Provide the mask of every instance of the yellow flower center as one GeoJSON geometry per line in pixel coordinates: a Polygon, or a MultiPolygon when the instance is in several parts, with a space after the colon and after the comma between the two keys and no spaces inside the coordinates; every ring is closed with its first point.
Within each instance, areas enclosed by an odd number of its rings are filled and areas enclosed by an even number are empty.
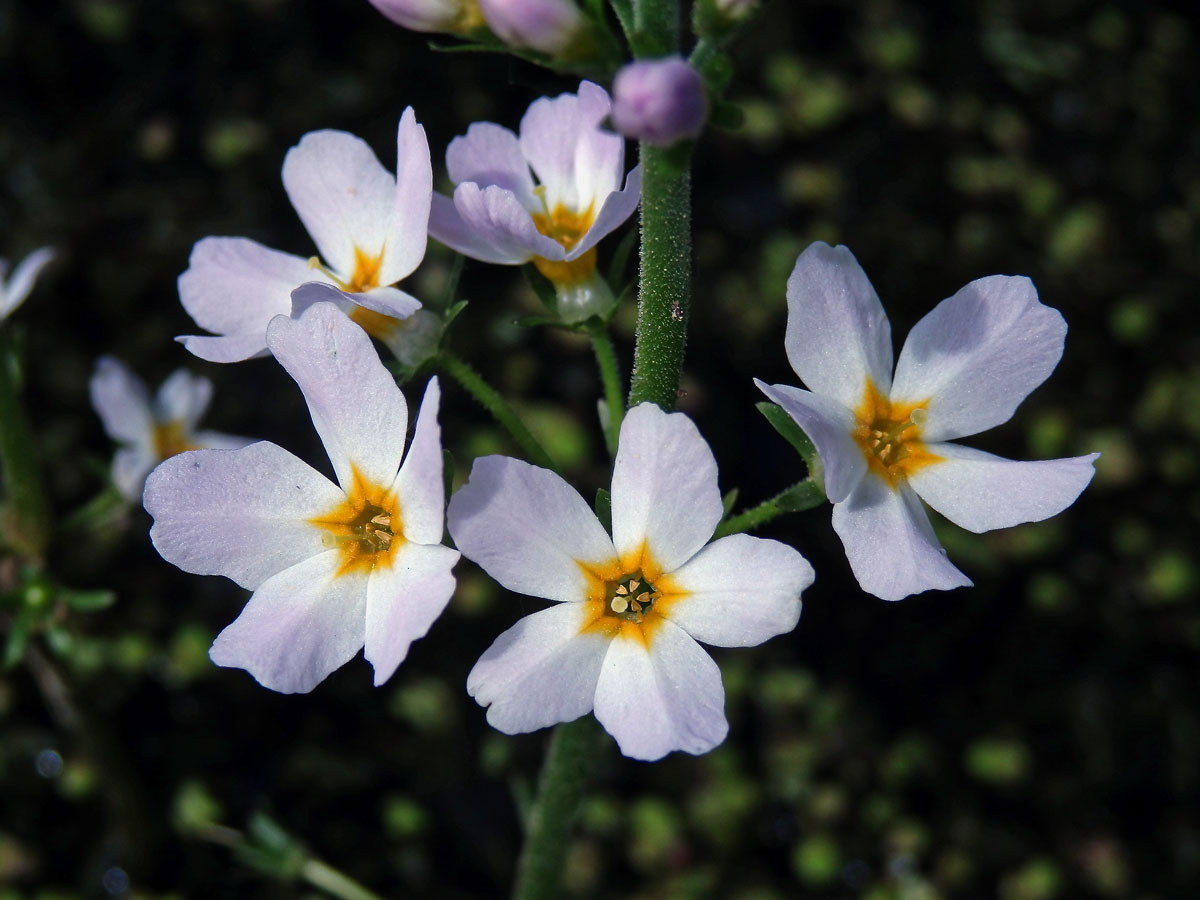
{"type": "Polygon", "coordinates": [[[462,0],[459,11],[450,30],[460,33],[469,33],[481,28],[486,24],[479,6],[478,0],[462,0]]]}
{"type": "Polygon", "coordinates": [[[341,561],[336,574],[340,576],[352,572],[368,573],[378,567],[387,567],[391,565],[397,548],[404,543],[398,500],[393,493],[366,479],[357,467],[352,464],[353,481],[345,500],[332,510],[309,521],[327,532],[326,544],[341,551],[341,561]]]}
{"type": "Polygon", "coordinates": [[[912,403],[894,404],[880,393],[868,377],[863,398],[855,412],[858,423],[853,435],[862,450],[871,470],[882,477],[894,488],[905,477],[921,467],[941,461],[941,457],[932,454],[921,440],[921,426],[927,417],[926,409],[928,400],[912,403]]]}
{"type": "Polygon", "coordinates": [[[344,281],[339,278],[316,256],[311,257],[308,262],[309,268],[319,270],[332,280],[341,290],[351,293],[361,293],[380,286],[379,280],[383,257],[383,250],[374,256],[355,246],[355,268],[349,279],[344,281]]]}
{"type": "Polygon", "coordinates": [[[687,595],[668,575],[663,574],[644,543],[635,553],[600,564],[577,562],[587,579],[587,606],[581,633],[599,633],[608,638],[619,636],[636,640],[649,648],[655,633],[664,621],[663,613],[673,604],[687,595]]]}
{"type": "MultiPolygon", "coordinates": [[[[575,247],[590,228],[594,220],[594,202],[583,213],[567,209],[562,203],[557,203],[552,211],[546,208],[544,197],[545,186],[540,185],[533,191],[543,203],[543,211],[532,213],[533,223],[539,232],[557,242],[567,251],[575,247]]],[[[554,261],[535,256],[533,262],[539,272],[554,284],[572,284],[589,279],[596,268],[597,248],[593,247],[572,261],[554,261]]]]}
{"type": "Polygon", "coordinates": [[[199,446],[190,442],[184,428],[184,423],[176,419],[168,422],[155,424],[153,430],[153,441],[156,455],[162,461],[180,453],[191,450],[199,449],[199,446]]]}

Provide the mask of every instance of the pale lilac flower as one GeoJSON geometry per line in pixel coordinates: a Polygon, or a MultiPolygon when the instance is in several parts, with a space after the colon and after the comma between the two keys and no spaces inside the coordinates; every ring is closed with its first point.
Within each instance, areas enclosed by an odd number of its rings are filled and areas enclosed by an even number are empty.
{"type": "Polygon", "coordinates": [[[390,320],[407,318],[420,308],[420,302],[394,285],[416,269],[425,254],[432,175],[426,135],[409,107],[400,120],[397,139],[398,175],[387,172],[369,146],[358,137],[339,131],[327,130],[308,133],[286,155],[281,176],[290,199],[321,255],[308,259],[272,249],[244,237],[207,237],[194,246],[188,268],[177,281],[182,304],[197,323],[217,336],[185,336],[180,339],[191,353],[214,362],[234,362],[266,353],[266,326],[275,316],[292,312],[291,292],[303,283],[316,281],[335,285],[354,304],[350,315],[368,332],[387,342],[390,320]]]}
{"type": "Polygon", "coordinates": [[[484,23],[477,0],[368,0],[372,5],[392,21],[408,29],[423,32],[442,32],[466,35],[480,28],[484,23]]]}
{"type": "Polygon", "coordinates": [[[577,93],[539,99],[531,105],[520,123],[520,136],[489,121],[472,124],[466,135],[453,139],[446,153],[449,176],[457,186],[452,199],[434,193],[429,225],[430,235],[464,255],[486,262],[513,265],[531,262],[555,285],[560,316],[569,323],[607,312],[615,301],[607,284],[596,272],[596,243],[627,220],[640,200],[640,168],[634,167],[620,189],[624,164],[624,139],[600,127],[611,111],[608,94],[599,86],[584,80],[577,93]]]}
{"type": "Polygon", "coordinates": [[[151,399],[143,381],[113,356],[99,358],[89,385],[91,402],[109,436],[121,445],[114,457],[111,472],[113,484],[124,498],[133,504],[140,500],[147,475],[159,463],[184,451],[202,448],[238,448],[250,443],[251,439],[212,431],[197,431],[197,425],[210,403],[213,387],[209,380],[180,368],[169,376],[151,399]]]}
{"type": "Polygon", "coordinates": [[[617,72],[613,85],[612,122],[617,131],[630,138],[644,141],[657,146],[668,146],[682,139],[696,137],[703,128],[707,112],[707,102],[704,84],[698,72],[678,55],[661,59],[634,61],[617,72]]]}
{"type": "Polygon", "coordinates": [[[832,522],[862,589],[889,601],[924,591],[970,585],[970,580],[949,562],[935,536],[920,499],[959,526],[977,533],[1048,518],[1072,504],[1093,476],[1095,455],[1034,462],[1013,461],[947,441],[977,433],[1007,421],[1024,398],[1047,378],[1062,356],[1066,325],[1059,312],[1040,303],[1032,282],[1026,277],[991,276],[973,281],[927,314],[910,332],[893,374],[890,326],[877,295],[849,249],[816,242],[800,256],[786,288],[789,310],[785,344],[790,364],[810,390],[756,382],[766,395],[788,412],[812,440],[823,464],[826,496],[834,504],[832,522]]]}
{"type": "Polygon", "coordinates": [[[9,265],[6,259],[0,257],[0,324],[19,307],[30,293],[40,273],[54,259],[54,251],[47,246],[31,252],[17,265],[10,278],[8,277],[9,265]]]}
{"type": "Polygon", "coordinates": [[[425,635],[454,592],[452,569],[460,554],[442,545],[444,497],[436,378],[429,381],[407,455],[403,455],[408,424],[408,406],[365,334],[331,304],[319,303],[295,319],[276,317],[267,330],[268,348],[300,386],[335,473],[337,484],[275,444],[263,441],[235,451],[196,451],[174,457],[153,471],[146,484],[145,507],[156,520],[150,535],[161,556],[188,572],[224,575],[254,592],[240,616],[218,636],[209,653],[216,665],[245,668],[264,686],[283,693],[307,692],[364,647],[377,686],[387,680],[406,656],[411,642],[425,635]]]}
{"type": "Polygon", "coordinates": [[[521,620],[494,642],[468,674],[468,692],[487,709],[488,722],[506,734],[524,733],[576,718],[592,710],[626,756],[653,761],[674,750],[703,754],[721,742],[728,731],[720,669],[696,641],[724,647],[752,646],[795,628],[801,609],[800,593],[814,581],[812,568],[798,552],[779,542],[737,534],[708,543],[723,514],[714,457],[692,422],[681,413],[666,413],[649,403],[631,409],[622,424],[611,489],[612,538],[580,495],[555,473],[509,457],[489,456],[475,460],[468,483],[453,496],[448,513],[449,529],[459,549],[508,590],[558,602],[521,620]]]}
{"type": "Polygon", "coordinates": [[[572,47],[584,32],[585,20],[574,0],[478,0],[483,16],[491,30],[507,44],[520,48],[530,48],[550,56],[559,56],[572,47]]]}

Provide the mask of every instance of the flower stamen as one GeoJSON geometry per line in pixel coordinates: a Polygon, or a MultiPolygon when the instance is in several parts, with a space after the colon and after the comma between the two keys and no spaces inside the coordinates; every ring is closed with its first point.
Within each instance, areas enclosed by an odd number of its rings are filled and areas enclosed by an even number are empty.
{"type": "Polygon", "coordinates": [[[862,402],[854,412],[858,423],[853,435],[862,450],[871,470],[880,475],[894,488],[904,477],[919,468],[942,459],[929,451],[921,439],[921,427],[928,419],[927,400],[908,404],[894,403],[881,394],[868,378],[862,402]]]}

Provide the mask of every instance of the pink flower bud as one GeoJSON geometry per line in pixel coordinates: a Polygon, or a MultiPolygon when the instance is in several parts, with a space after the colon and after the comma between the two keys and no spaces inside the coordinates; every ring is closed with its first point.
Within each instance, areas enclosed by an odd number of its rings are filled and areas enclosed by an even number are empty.
{"type": "Polygon", "coordinates": [[[706,118],[707,106],[704,84],[699,74],[678,55],[657,60],[633,62],[619,71],[613,83],[613,105],[611,119],[617,130],[625,136],[659,146],[668,146],[682,139],[697,136],[702,129],[706,118]]]}
{"type": "Polygon", "coordinates": [[[423,32],[444,32],[465,34],[484,25],[477,0],[368,0],[371,4],[392,21],[408,29],[423,32]]]}
{"type": "Polygon", "coordinates": [[[581,36],[585,22],[581,12],[573,0],[479,0],[484,19],[493,32],[505,42],[516,47],[530,48],[552,56],[559,56],[581,36]]]}

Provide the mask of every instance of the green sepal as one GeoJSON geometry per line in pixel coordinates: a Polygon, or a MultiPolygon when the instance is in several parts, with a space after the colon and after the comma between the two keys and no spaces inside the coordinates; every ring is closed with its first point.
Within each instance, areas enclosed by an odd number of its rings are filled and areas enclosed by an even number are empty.
{"type": "Polygon", "coordinates": [[[443,326],[444,330],[468,307],[468,301],[464,299],[456,302],[449,306],[443,317],[443,326]]]}
{"type": "Polygon", "coordinates": [[[627,40],[631,40],[635,30],[635,19],[632,0],[609,0],[609,4],[616,16],[626,36],[627,40]]]}
{"type": "Polygon", "coordinates": [[[714,95],[723,93],[732,81],[735,74],[735,69],[732,59],[724,52],[719,50],[706,55],[702,60],[694,62],[699,73],[702,77],[707,88],[714,95]]]}
{"type": "Polygon", "coordinates": [[[804,460],[811,473],[815,467],[816,451],[811,441],[797,423],[779,406],[768,401],[761,401],[755,404],[758,410],[778,433],[799,453],[804,460]]]}
{"type": "Polygon", "coordinates": [[[799,512],[811,509],[824,503],[826,499],[824,492],[814,479],[810,478],[795,485],[775,498],[780,509],[786,512],[799,512]]]}
{"type": "Polygon", "coordinates": [[[602,488],[597,490],[594,505],[595,512],[598,518],[607,531],[611,534],[612,529],[611,496],[608,490],[602,488]]]}
{"type": "Polygon", "coordinates": [[[557,317],[558,310],[557,305],[557,295],[553,284],[531,263],[522,267],[527,282],[544,307],[557,317]]]}
{"type": "Polygon", "coordinates": [[[451,312],[455,305],[455,299],[465,263],[465,255],[456,252],[447,278],[442,305],[448,309],[443,318],[447,325],[452,317],[451,312]]]}

